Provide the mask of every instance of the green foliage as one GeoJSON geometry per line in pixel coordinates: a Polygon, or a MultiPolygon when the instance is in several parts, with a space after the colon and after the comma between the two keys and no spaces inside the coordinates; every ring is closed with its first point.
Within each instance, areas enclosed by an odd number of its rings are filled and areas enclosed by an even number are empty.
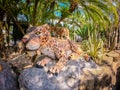
{"type": "Polygon", "coordinates": [[[94,26],[94,25],[87,23],[85,24],[76,30],[76,34],[82,37],[84,39],[82,40],[87,40],[89,35],[88,36],[88,32],[92,33],[93,32],[95,27],[94,26]]]}
{"type": "Polygon", "coordinates": [[[85,0],[84,2],[82,1],[81,0],[81,5],[85,7],[83,9],[87,14],[88,16],[92,18],[93,22],[101,25],[105,28],[106,28],[112,23],[116,24],[117,22],[118,24],[118,15],[116,11],[116,8],[110,0],[105,1],[103,0],[87,0],[87,4],[85,0]],[[110,15],[112,15],[113,13],[113,18],[110,17],[110,15]]]}
{"type": "MultiPolygon", "coordinates": [[[[69,16],[67,17],[70,18],[62,21],[66,24],[71,24],[70,25],[70,28],[69,25],[66,26],[68,26],[70,30],[70,34],[72,38],[74,38],[74,34],[80,35],[83,39],[87,39],[88,37],[88,31],[92,33],[93,30],[94,32],[94,29],[98,29],[96,30],[101,33],[102,32],[106,31],[111,26],[116,26],[118,22],[118,16],[116,8],[110,0],[105,1],[103,0],[102,1],[98,0],[82,0],[78,1],[78,8],[76,8],[76,10],[69,16]]],[[[105,35],[101,34],[102,36],[100,37],[105,37],[103,36],[105,35]]]]}
{"type": "Polygon", "coordinates": [[[85,26],[81,27],[83,28],[79,28],[76,30],[76,34],[82,37],[84,40],[87,39],[88,35],[88,28],[85,26]]]}
{"type": "Polygon", "coordinates": [[[21,13],[22,14],[24,14],[27,18],[27,22],[28,20],[29,24],[35,25],[39,25],[47,22],[47,20],[51,20],[49,19],[54,18],[54,13],[53,15],[54,7],[56,4],[55,2],[54,4],[54,0],[48,0],[50,1],[46,0],[47,1],[41,0],[35,0],[31,1],[29,3],[25,2],[23,2],[21,1],[20,7],[23,7],[23,9],[21,13]]]}
{"type": "Polygon", "coordinates": [[[103,41],[100,36],[98,32],[95,30],[91,33],[89,31],[89,35],[88,33],[89,37],[88,40],[84,40],[82,43],[82,47],[84,51],[85,50],[90,56],[92,56],[97,63],[100,63],[101,59],[102,61],[102,56],[104,52],[104,50],[103,45],[104,45],[103,41]]]}

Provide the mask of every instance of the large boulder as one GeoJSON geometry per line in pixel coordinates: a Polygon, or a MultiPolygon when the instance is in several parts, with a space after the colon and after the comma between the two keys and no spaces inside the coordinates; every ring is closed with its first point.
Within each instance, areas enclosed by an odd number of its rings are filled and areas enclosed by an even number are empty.
{"type": "Polygon", "coordinates": [[[118,69],[117,67],[116,79],[115,89],[113,90],[120,90],[120,66],[118,69]]]}
{"type": "Polygon", "coordinates": [[[0,90],[19,90],[17,79],[17,77],[13,71],[12,70],[10,66],[4,62],[0,60],[0,64],[1,68],[0,73],[0,90]]]}
{"type": "Polygon", "coordinates": [[[34,67],[32,68],[27,69],[21,72],[19,79],[19,83],[20,87],[21,90],[98,90],[98,88],[100,88],[99,90],[109,90],[113,87],[111,87],[112,77],[112,72],[110,68],[108,67],[103,68],[105,67],[100,67],[95,63],[91,60],[90,62],[87,62],[82,58],[78,60],[72,60],[68,61],[68,62],[65,68],[57,75],[55,75],[47,73],[49,67],[53,64],[55,64],[51,62],[45,67],[43,69],[34,67]]]}

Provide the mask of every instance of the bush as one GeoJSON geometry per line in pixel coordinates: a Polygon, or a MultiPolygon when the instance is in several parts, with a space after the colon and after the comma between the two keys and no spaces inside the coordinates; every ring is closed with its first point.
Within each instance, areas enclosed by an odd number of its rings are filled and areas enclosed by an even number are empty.
{"type": "Polygon", "coordinates": [[[86,51],[96,62],[97,63],[101,63],[102,57],[104,53],[104,51],[103,44],[104,46],[103,41],[99,35],[98,31],[97,33],[95,29],[92,33],[88,33],[89,38],[87,39],[89,40],[84,40],[82,43],[82,49],[86,51]]]}

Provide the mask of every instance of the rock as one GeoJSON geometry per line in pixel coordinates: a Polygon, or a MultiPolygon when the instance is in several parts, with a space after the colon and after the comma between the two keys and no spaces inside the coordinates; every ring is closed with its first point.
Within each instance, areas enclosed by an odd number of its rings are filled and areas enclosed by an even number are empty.
{"type": "Polygon", "coordinates": [[[120,90],[120,67],[118,67],[117,70],[116,76],[116,80],[115,89],[113,90],[120,90]]]}
{"type": "Polygon", "coordinates": [[[99,67],[100,68],[95,68],[83,69],[84,74],[87,75],[91,74],[97,76],[101,74],[102,71],[103,73],[103,69],[99,67]]]}
{"type": "Polygon", "coordinates": [[[22,70],[24,70],[24,68],[28,68],[33,66],[32,58],[26,55],[27,54],[22,54],[20,55],[19,55],[15,58],[11,60],[7,61],[7,63],[12,65],[12,69],[13,69],[15,73],[19,75],[22,70]]]}
{"type": "Polygon", "coordinates": [[[119,56],[114,58],[114,62],[120,62],[120,54],[119,56]]]}
{"type": "Polygon", "coordinates": [[[72,60],[68,61],[66,66],[57,76],[52,74],[49,74],[47,73],[48,69],[53,63],[51,63],[42,69],[34,67],[32,68],[27,69],[21,72],[20,76],[18,82],[19,80],[20,89],[23,90],[98,90],[98,88],[102,88],[100,89],[103,90],[108,87],[110,90],[111,80],[111,71],[110,69],[106,69],[102,68],[95,63],[91,60],[89,61],[91,62],[87,62],[83,59],[79,59],[81,60],[72,60]],[[103,71],[104,69],[104,73],[103,71]]]}
{"type": "MultiPolygon", "coordinates": [[[[112,67],[111,67],[113,71],[115,77],[117,74],[117,70],[120,66],[120,62],[113,62],[112,67]]],[[[112,82],[114,86],[116,82],[116,76],[115,78],[114,76],[112,82]]],[[[120,77],[119,76],[119,78],[120,78],[120,77]]]]}
{"type": "Polygon", "coordinates": [[[9,65],[2,61],[0,61],[0,64],[2,68],[0,72],[0,90],[19,90],[17,79],[17,75],[16,77],[15,72],[14,74],[9,65]]]}
{"type": "Polygon", "coordinates": [[[1,63],[0,65],[0,73],[3,69],[1,63]]]}
{"type": "Polygon", "coordinates": [[[112,65],[113,61],[113,57],[108,57],[110,56],[103,55],[103,59],[102,62],[103,64],[112,65]]]}
{"type": "Polygon", "coordinates": [[[80,36],[76,34],[75,35],[74,37],[76,42],[82,42],[83,38],[80,36]]]}
{"type": "Polygon", "coordinates": [[[47,73],[49,67],[51,63],[43,69],[37,68],[34,67],[34,68],[27,69],[23,71],[20,75],[19,80],[20,88],[26,88],[28,90],[76,90],[74,89],[79,90],[75,88],[78,88],[80,75],[82,75],[82,72],[83,68],[96,68],[98,67],[93,61],[87,62],[83,59],[80,60],[74,61],[75,60],[68,61],[67,66],[56,76],[57,75],[52,75],[47,73]]]}
{"type": "Polygon", "coordinates": [[[117,67],[118,69],[120,66],[120,62],[113,62],[112,67],[112,68],[116,75],[117,71],[117,67]]]}
{"type": "Polygon", "coordinates": [[[116,50],[114,51],[120,54],[120,50],[116,50]]]}
{"type": "Polygon", "coordinates": [[[119,53],[118,53],[114,51],[111,51],[105,55],[108,55],[110,57],[119,57],[119,53]]]}
{"type": "Polygon", "coordinates": [[[87,74],[89,75],[81,75],[80,78],[80,84],[78,85],[79,89],[76,90],[94,90],[95,79],[94,78],[91,74],[87,74]]]}

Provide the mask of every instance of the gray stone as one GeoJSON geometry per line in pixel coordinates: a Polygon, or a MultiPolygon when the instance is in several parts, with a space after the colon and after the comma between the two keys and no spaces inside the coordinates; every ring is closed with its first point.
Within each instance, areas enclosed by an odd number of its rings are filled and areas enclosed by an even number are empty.
{"type": "Polygon", "coordinates": [[[26,69],[23,71],[21,73],[19,77],[19,82],[20,90],[114,90],[114,86],[115,87],[115,90],[119,90],[117,89],[119,86],[119,75],[117,74],[117,78],[115,76],[118,71],[114,71],[120,66],[118,62],[114,62],[116,63],[112,65],[106,65],[98,66],[94,61],[90,60],[90,62],[86,62],[83,58],[78,59],[80,60],[72,60],[68,61],[66,66],[63,69],[57,76],[52,74],[47,73],[48,70],[51,65],[55,64],[55,62],[51,61],[48,65],[41,69],[41,68],[34,67],[27,69],[26,69]],[[118,80],[116,82],[116,78],[118,80]],[[109,67],[112,66],[114,67],[109,67]]]}
{"type": "Polygon", "coordinates": [[[0,66],[1,64],[2,68],[0,72],[0,90],[19,90],[18,85],[17,78],[15,74],[15,72],[14,74],[9,65],[2,61],[0,61],[0,66]]]}
{"type": "Polygon", "coordinates": [[[75,35],[74,37],[76,42],[82,42],[83,38],[80,36],[76,34],[75,35]]]}
{"type": "Polygon", "coordinates": [[[91,68],[93,69],[97,69],[98,67],[92,60],[89,62],[87,62],[83,59],[79,59],[81,60],[75,60],[71,61],[73,60],[68,61],[67,66],[63,68],[63,69],[57,76],[52,74],[48,74],[47,72],[50,65],[51,66],[50,64],[45,67],[42,69],[34,67],[29,69],[24,70],[20,75],[19,79],[19,83],[21,90],[78,90],[78,89],[82,90],[83,89],[79,89],[83,86],[81,85],[86,86],[87,86],[87,85],[91,87],[86,90],[90,90],[92,89],[90,88],[94,88],[94,79],[95,77],[90,74],[90,76],[88,75],[89,77],[87,78],[81,78],[84,74],[83,69],[87,69],[91,68]],[[91,75],[93,77],[90,77],[91,75]]]}

